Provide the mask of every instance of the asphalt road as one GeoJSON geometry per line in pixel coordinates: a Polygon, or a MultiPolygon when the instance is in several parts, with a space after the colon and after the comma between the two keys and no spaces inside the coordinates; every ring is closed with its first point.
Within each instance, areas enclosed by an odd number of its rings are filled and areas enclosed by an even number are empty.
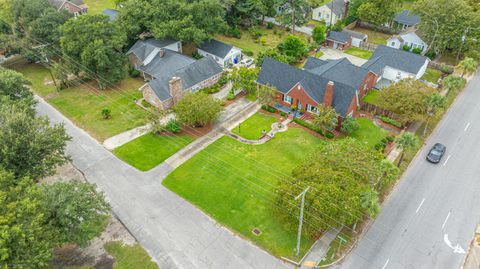
{"type": "Polygon", "coordinates": [[[84,131],[74,125],[60,113],[44,101],[40,99],[37,110],[40,115],[46,115],[54,122],[63,122],[72,139],[67,146],[67,151],[71,156],[74,164],[85,176],[88,181],[95,184],[105,192],[114,212],[134,236],[149,253],[162,269],[286,269],[292,267],[266,252],[248,241],[241,238],[219,224],[214,220],[186,201],[161,185],[161,180],[173,169],[168,164],[164,163],[147,172],[141,172],[124,163],[107,150],[84,131]]]}
{"type": "Polygon", "coordinates": [[[468,246],[474,235],[476,225],[480,223],[480,73],[475,77],[460,95],[429,140],[409,168],[384,205],[380,214],[352,252],[338,268],[346,269],[379,268],[386,269],[401,268],[456,269],[462,266],[468,246]],[[429,163],[424,159],[430,147],[437,141],[447,146],[447,151],[441,162],[436,165],[429,163]]]}

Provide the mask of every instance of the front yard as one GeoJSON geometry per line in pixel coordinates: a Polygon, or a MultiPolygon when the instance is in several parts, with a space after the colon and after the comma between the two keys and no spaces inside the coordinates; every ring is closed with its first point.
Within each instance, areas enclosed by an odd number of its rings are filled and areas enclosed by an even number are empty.
{"type": "Polygon", "coordinates": [[[360,58],[367,59],[367,60],[370,59],[373,53],[372,51],[365,50],[355,47],[351,47],[344,51],[346,53],[360,58]]]}
{"type": "MultiPolygon", "coordinates": [[[[245,50],[253,52],[255,58],[259,52],[264,51],[270,48],[276,48],[281,41],[285,38],[291,33],[280,27],[275,26],[273,29],[268,29],[264,26],[262,26],[257,28],[262,35],[256,42],[247,30],[241,30],[242,35],[240,39],[232,37],[228,37],[224,35],[217,35],[214,37],[218,40],[245,50]],[[262,38],[266,41],[264,45],[260,41],[262,38]]],[[[308,44],[306,36],[300,33],[296,33],[294,34],[304,39],[304,40],[308,44]]]]}
{"type": "Polygon", "coordinates": [[[128,143],[117,148],[113,151],[116,156],[136,168],[142,171],[148,171],[161,163],[167,159],[176,152],[192,142],[195,139],[191,136],[187,135],[162,136],[149,133],[133,140],[128,143]]]}
{"type": "Polygon", "coordinates": [[[277,122],[277,118],[274,116],[265,114],[260,112],[255,114],[240,124],[232,130],[232,132],[246,139],[252,140],[256,140],[260,138],[264,129],[268,133],[271,129],[271,125],[276,122],[277,122]]]}
{"type": "Polygon", "coordinates": [[[148,112],[140,108],[134,103],[134,99],[139,99],[142,95],[138,89],[144,82],[140,79],[126,78],[122,81],[113,89],[98,90],[94,81],[82,84],[78,83],[74,86],[57,92],[52,84],[46,85],[45,82],[51,80],[47,69],[39,65],[33,64],[22,66],[17,66],[16,70],[22,73],[27,79],[31,81],[33,91],[45,99],[63,114],[70,119],[78,126],[84,129],[100,142],[108,138],[146,123],[148,112]],[[107,106],[111,111],[111,118],[107,120],[103,119],[101,112],[107,106]]]}
{"type": "MultiPolygon", "coordinates": [[[[280,180],[290,176],[292,169],[318,149],[326,142],[317,138],[300,128],[291,128],[286,132],[276,134],[275,138],[263,145],[247,145],[239,142],[229,137],[222,137],[189,160],[170,174],[163,182],[165,186],[197,206],[221,223],[256,243],[263,248],[278,256],[293,257],[296,240],[297,227],[285,227],[275,212],[277,208],[275,204],[275,189],[280,180]],[[255,228],[259,229],[262,233],[258,236],[251,231],[255,228]]],[[[313,241],[303,237],[301,249],[302,256],[311,245],[313,241]]]]}
{"type": "Polygon", "coordinates": [[[439,79],[440,79],[443,73],[439,70],[433,69],[428,67],[425,73],[422,77],[421,79],[437,84],[439,79]]]}

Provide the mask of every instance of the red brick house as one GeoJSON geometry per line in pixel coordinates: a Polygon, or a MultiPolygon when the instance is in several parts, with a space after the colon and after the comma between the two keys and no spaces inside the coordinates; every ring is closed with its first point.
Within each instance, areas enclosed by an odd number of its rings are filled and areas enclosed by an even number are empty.
{"type": "Polygon", "coordinates": [[[75,16],[80,16],[78,15],[86,14],[88,10],[88,5],[87,5],[82,1],[84,0],[50,0],[50,2],[58,11],[61,10],[65,10],[75,16]]]}
{"type": "Polygon", "coordinates": [[[340,121],[347,116],[352,116],[354,111],[358,108],[359,102],[375,84],[377,80],[377,76],[372,72],[364,68],[353,65],[345,58],[337,60],[330,60],[326,61],[310,57],[302,70],[295,67],[279,62],[269,58],[265,59],[258,78],[257,83],[261,85],[272,87],[277,90],[277,103],[275,107],[281,110],[290,109],[293,105],[299,110],[304,111],[306,115],[317,113],[319,105],[329,106],[335,109],[339,116],[340,121]]]}

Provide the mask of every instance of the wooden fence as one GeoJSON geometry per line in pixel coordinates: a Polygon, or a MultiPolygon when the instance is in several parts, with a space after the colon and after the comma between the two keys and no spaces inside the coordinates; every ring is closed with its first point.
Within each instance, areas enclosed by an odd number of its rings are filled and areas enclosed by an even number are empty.
{"type": "Polygon", "coordinates": [[[360,47],[361,49],[371,51],[375,51],[375,50],[378,46],[378,44],[371,43],[367,42],[361,42],[360,47]]]}
{"type": "Polygon", "coordinates": [[[385,116],[398,121],[399,117],[400,118],[398,114],[395,113],[385,109],[380,108],[372,104],[366,103],[362,101],[360,103],[361,110],[363,110],[371,113],[374,115],[378,115],[385,116]]]}

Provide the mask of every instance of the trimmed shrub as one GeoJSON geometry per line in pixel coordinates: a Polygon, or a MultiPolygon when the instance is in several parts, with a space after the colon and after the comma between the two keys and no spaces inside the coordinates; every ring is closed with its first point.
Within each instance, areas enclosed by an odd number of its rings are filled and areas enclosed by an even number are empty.
{"type": "Polygon", "coordinates": [[[324,135],[324,136],[329,139],[333,139],[334,138],[334,134],[330,132],[329,132],[324,135]]]}
{"type": "Polygon", "coordinates": [[[399,128],[402,128],[402,124],[399,122],[386,116],[382,116],[384,115],[380,116],[380,119],[384,122],[390,124],[399,128]]]}
{"type": "Polygon", "coordinates": [[[173,133],[180,133],[181,131],[181,129],[178,122],[174,119],[170,119],[167,123],[165,127],[166,129],[167,130],[173,133]]]}
{"type": "Polygon", "coordinates": [[[286,115],[286,113],[282,111],[280,112],[280,116],[285,117],[286,115]]]}
{"type": "Polygon", "coordinates": [[[293,121],[294,122],[300,125],[318,133],[323,136],[325,136],[323,132],[318,128],[317,128],[311,124],[305,121],[298,118],[294,118],[293,121]]]}
{"type": "Polygon", "coordinates": [[[140,71],[139,71],[132,67],[129,67],[128,73],[131,78],[135,78],[139,76],[140,75],[140,71]]]}
{"type": "Polygon", "coordinates": [[[266,25],[267,29],[273,29],[274,25],[273,22],[267,22],[267,27],[266,25]]]}
{"type": "Polygon", "coordinates": [[[211,86],[206,88],[202,89],[202,91],[208,94],[211,94],[216,93],[220,91],[220,86],[219,84],[215,84],[211,86]]]}
{"type": "Polygon", "coordinates": [[[454,67],[448,65],[442,64],[439,66],[439,70],[444,73],[447,74],[452,74],[454,71],[454,67]]]}
{"type": "Polygon", "coordinates": [[[254,53],[250,50],[248,49],[244,49],[243,48],[242,53],[248,56],[253,56],[254,53]]]}
{"type": "Polygon", "coordinates": [[[263,46],[265,46],[267,42],[267,38],[264,36],[263,35],[260,39],[259,38],[260,42],[263,46]]]}
{"type": "Polygon", "coordinates": [[[233,37],[239,39],[241,38],[242,34],[240,30],[236,27],[232,27],[228,29],[227,30],[225,34],[226,36],[233,37]]]}
{"type": "Polygon", "coordinates": [[[235,95],[231,92],[229,94],[228,92],[227,99],[227,100],[231,101],[231,100],[235,99],[235,95]]]}
{"type": "Polygon", "coordinates": [[[105,119],[110,119],[111,117],[111,110],[107,107],[106,107],[101,110],[101,114],[104,120],[105,119]]]}
{"type": "Polygon", "coordinates": [[[197,59],[197,60],[203,58],[203,56],[197,52],[195,51],[196,52],[192,53],[192,58],[197,59]]]}
{"type": "Polygon", "coordinates": [[[403,45],[402,49],[405,51],[410,51],[410,46],[406,45],[403,45]]]}
{"type": "Polygon", "coordinates": [[[222,87],[228,83],[228,75],[225,73],[223,73],[219,79],[218,81],[218,85],[221,87],[222,87]]]}
{"type": "Polygon", "coordinates": [[[435,59],[436,55],[436,53],[434,51],[430,50],[424,55],[427,57],[431,60],[435,59]]]}
{"type": "Polygon", "coordinates": [[[271,113],[275,113],[277,110],[275,108],[268,105],[262,105],[261,107],[262,109],[271,113]]]}
{"type": "Polygon", "coordinates": [[[412,52],[416,54],[421,54],[422,50],[423,49],[418,48],[414,48],[413,47],[412,52]]]}

